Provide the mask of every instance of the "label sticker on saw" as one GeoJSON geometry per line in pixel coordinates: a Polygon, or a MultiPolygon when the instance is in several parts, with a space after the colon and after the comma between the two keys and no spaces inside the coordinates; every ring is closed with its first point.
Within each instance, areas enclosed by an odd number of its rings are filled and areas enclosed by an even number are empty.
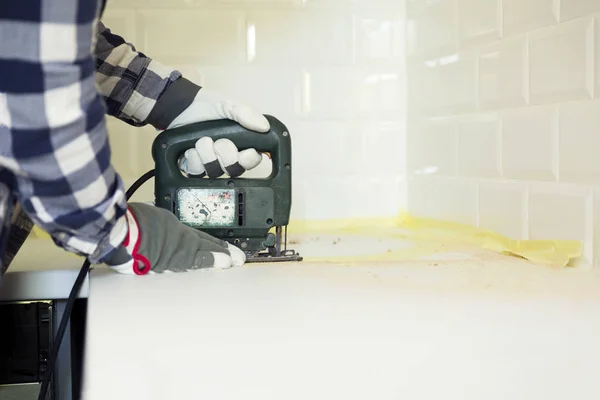
{"type": "Polygon", "coordinates": [[[194,227],[228,227],[234,225],[236,212],[235,199],[235,190],[231,189],[198,189],[182,188],[178,191],[177,198],[177,203],[178,217],[181,222],[194,227]]]}

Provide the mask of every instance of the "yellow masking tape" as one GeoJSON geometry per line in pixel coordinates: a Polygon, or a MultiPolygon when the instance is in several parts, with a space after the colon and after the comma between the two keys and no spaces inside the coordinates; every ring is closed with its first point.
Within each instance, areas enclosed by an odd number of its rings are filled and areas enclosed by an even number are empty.
{"type": "MultiPolygon", "coordinates": [[[[416,245],[407,249],[393,250],[379,254],[369,254],[357,256],[338,257],[304,257],[308,261],[331,263],[358,264],[362,262],[373,261],[388,262],[414,259],[433,254],[439,251],[437,244],[441,242],[459,245],[467,245],[524,258],[536,263],[548,264],[565,267],[573,260],[582,256],[582,243],[578,241],[546,240],[513,240],[497,233],[458,223],[413,217],[407,213],[402,213],[396,218],[317,220],[292,220],[288,226],[288,236],[297,235],[329,234],[336,235],[363,235],[382,238],[396,238],[410,241],[416,245]]],[[[47,233],[35,226],[31,233],[32,237],[40,239],[51,239],[47,233]]]]}
{"type": "Polygon", "coordinates": [[[414,218],[405,214],[401,217],[404,224],[411,230],[426,232],[431,231],[441,231],[445,234],[455,238],[487,249],[519,256],[533,262],[563,266],[566,266],[573,260],[582,256],[583,246],[582,241],[556,240],[514,240],[494,232],[462,224],[450,222],[442,222],[428,219],[414,218]]]}
{"type": "MultiPolygon", "coordinates": [[[[547,264],[564,267],[582,255],[583,246],[580,241],[550,240],[514,240],[494,232],[459,223],[423,218],[416,218],[407,213],[401,213],[397,218],[317,221],[291,221],[287,231],[297,234],[332,233],[373,235],[377,237],[393,237],[411,240],[419,245],[414,248],[390,252],[377,257],[378,261],[406,260],[412,257],[420,257],[440,250],[435,244],[441,241],[452,244],[473,246],[523,258],[536,263],[547,264]]],[[[363,258],[373,259],[372,255],[362,257],[352,257],[353,261],[363,258]]]]}

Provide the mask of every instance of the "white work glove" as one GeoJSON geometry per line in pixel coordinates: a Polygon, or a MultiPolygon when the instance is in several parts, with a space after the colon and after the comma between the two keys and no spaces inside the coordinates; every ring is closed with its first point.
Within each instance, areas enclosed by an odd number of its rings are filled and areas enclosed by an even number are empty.
{"type": "Polygon", "coordinates": [[[194,148],[188,149],[180,160],[179,167],[185,174],[200,177],[218,178],[225,174],[233,178],[238,177],[247,171],[257,167],[262,162],[262,157],[256,150],[252,148],[240,151],[231,140],[223,138],[213,142],[212,138],[205,136],[197,141],[194,148]]]}
{"type": "MultiPolygon", "coordinates": [[[[240,152],[233,142],[228,139],[220,139],[215,142],[209,137],[204,137],[195,142],[195,147],[186,151],[179,164],[180,169],[187,174],[202,177],[207,176],[211,178],[217,178],[225,174],[231,177],[238,177],[247,171],[257,167],[262,162],[262,156],[254,149],[247,149],[240,152]]],[[[194,123],[213,120],[228,119],[235,121],[247,129],[254,131],[259,134],[268,132],[270,128],[268,120],[260,113],[249,106],[224,100],[224,96],[217,92],[202,88],[197,94],[191,104],[169,124],[168,129],[174,128],[194,123]]]]}

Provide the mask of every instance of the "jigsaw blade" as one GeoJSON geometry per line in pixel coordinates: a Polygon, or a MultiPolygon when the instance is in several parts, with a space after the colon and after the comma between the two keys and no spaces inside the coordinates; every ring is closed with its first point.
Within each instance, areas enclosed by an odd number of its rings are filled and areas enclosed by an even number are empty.
{"type": "Polygon", "coordinates": [[[269,248],[268,252],[246,252],[246,263],[256,263],[277,262],[302,261],[303,257],[301,256],[293,250],[286,250],[279,252],[279,256],[274,248],[269,248]]]}

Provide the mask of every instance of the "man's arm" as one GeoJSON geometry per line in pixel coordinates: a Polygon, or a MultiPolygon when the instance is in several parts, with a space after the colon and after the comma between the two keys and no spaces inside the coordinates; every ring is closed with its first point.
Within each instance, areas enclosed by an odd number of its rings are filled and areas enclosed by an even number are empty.
{"type": "Polygon", "coordinates": [[[67,250],[88,257],[92,263],[102,262],[122,243],[127,233],[125,214],[127,207],[123,184],[110,162],[110,152],[105,121],[105,105],[96,88],[94,59],[92,49],[96,33],[97,1],[81,0],[53,0],[49,2],[14,2],[0,8],[0,30],[2,37],[0,44],[0,165],[12,171],[16,177],[16,191],[22,206],[35,223],[51,235],[57,244],[67,250]]]}
{"type": "Polygon", "coordinates": [[[99,90],[108,108],[108,114],[134,126],[143,126],[149,124],[158,129],[164,129],[194,101],[200,87],[182,76],[180,72],[166,66],[148,57],[100,22],[98,26],[96,49],[96,80],[99,90]]]}

